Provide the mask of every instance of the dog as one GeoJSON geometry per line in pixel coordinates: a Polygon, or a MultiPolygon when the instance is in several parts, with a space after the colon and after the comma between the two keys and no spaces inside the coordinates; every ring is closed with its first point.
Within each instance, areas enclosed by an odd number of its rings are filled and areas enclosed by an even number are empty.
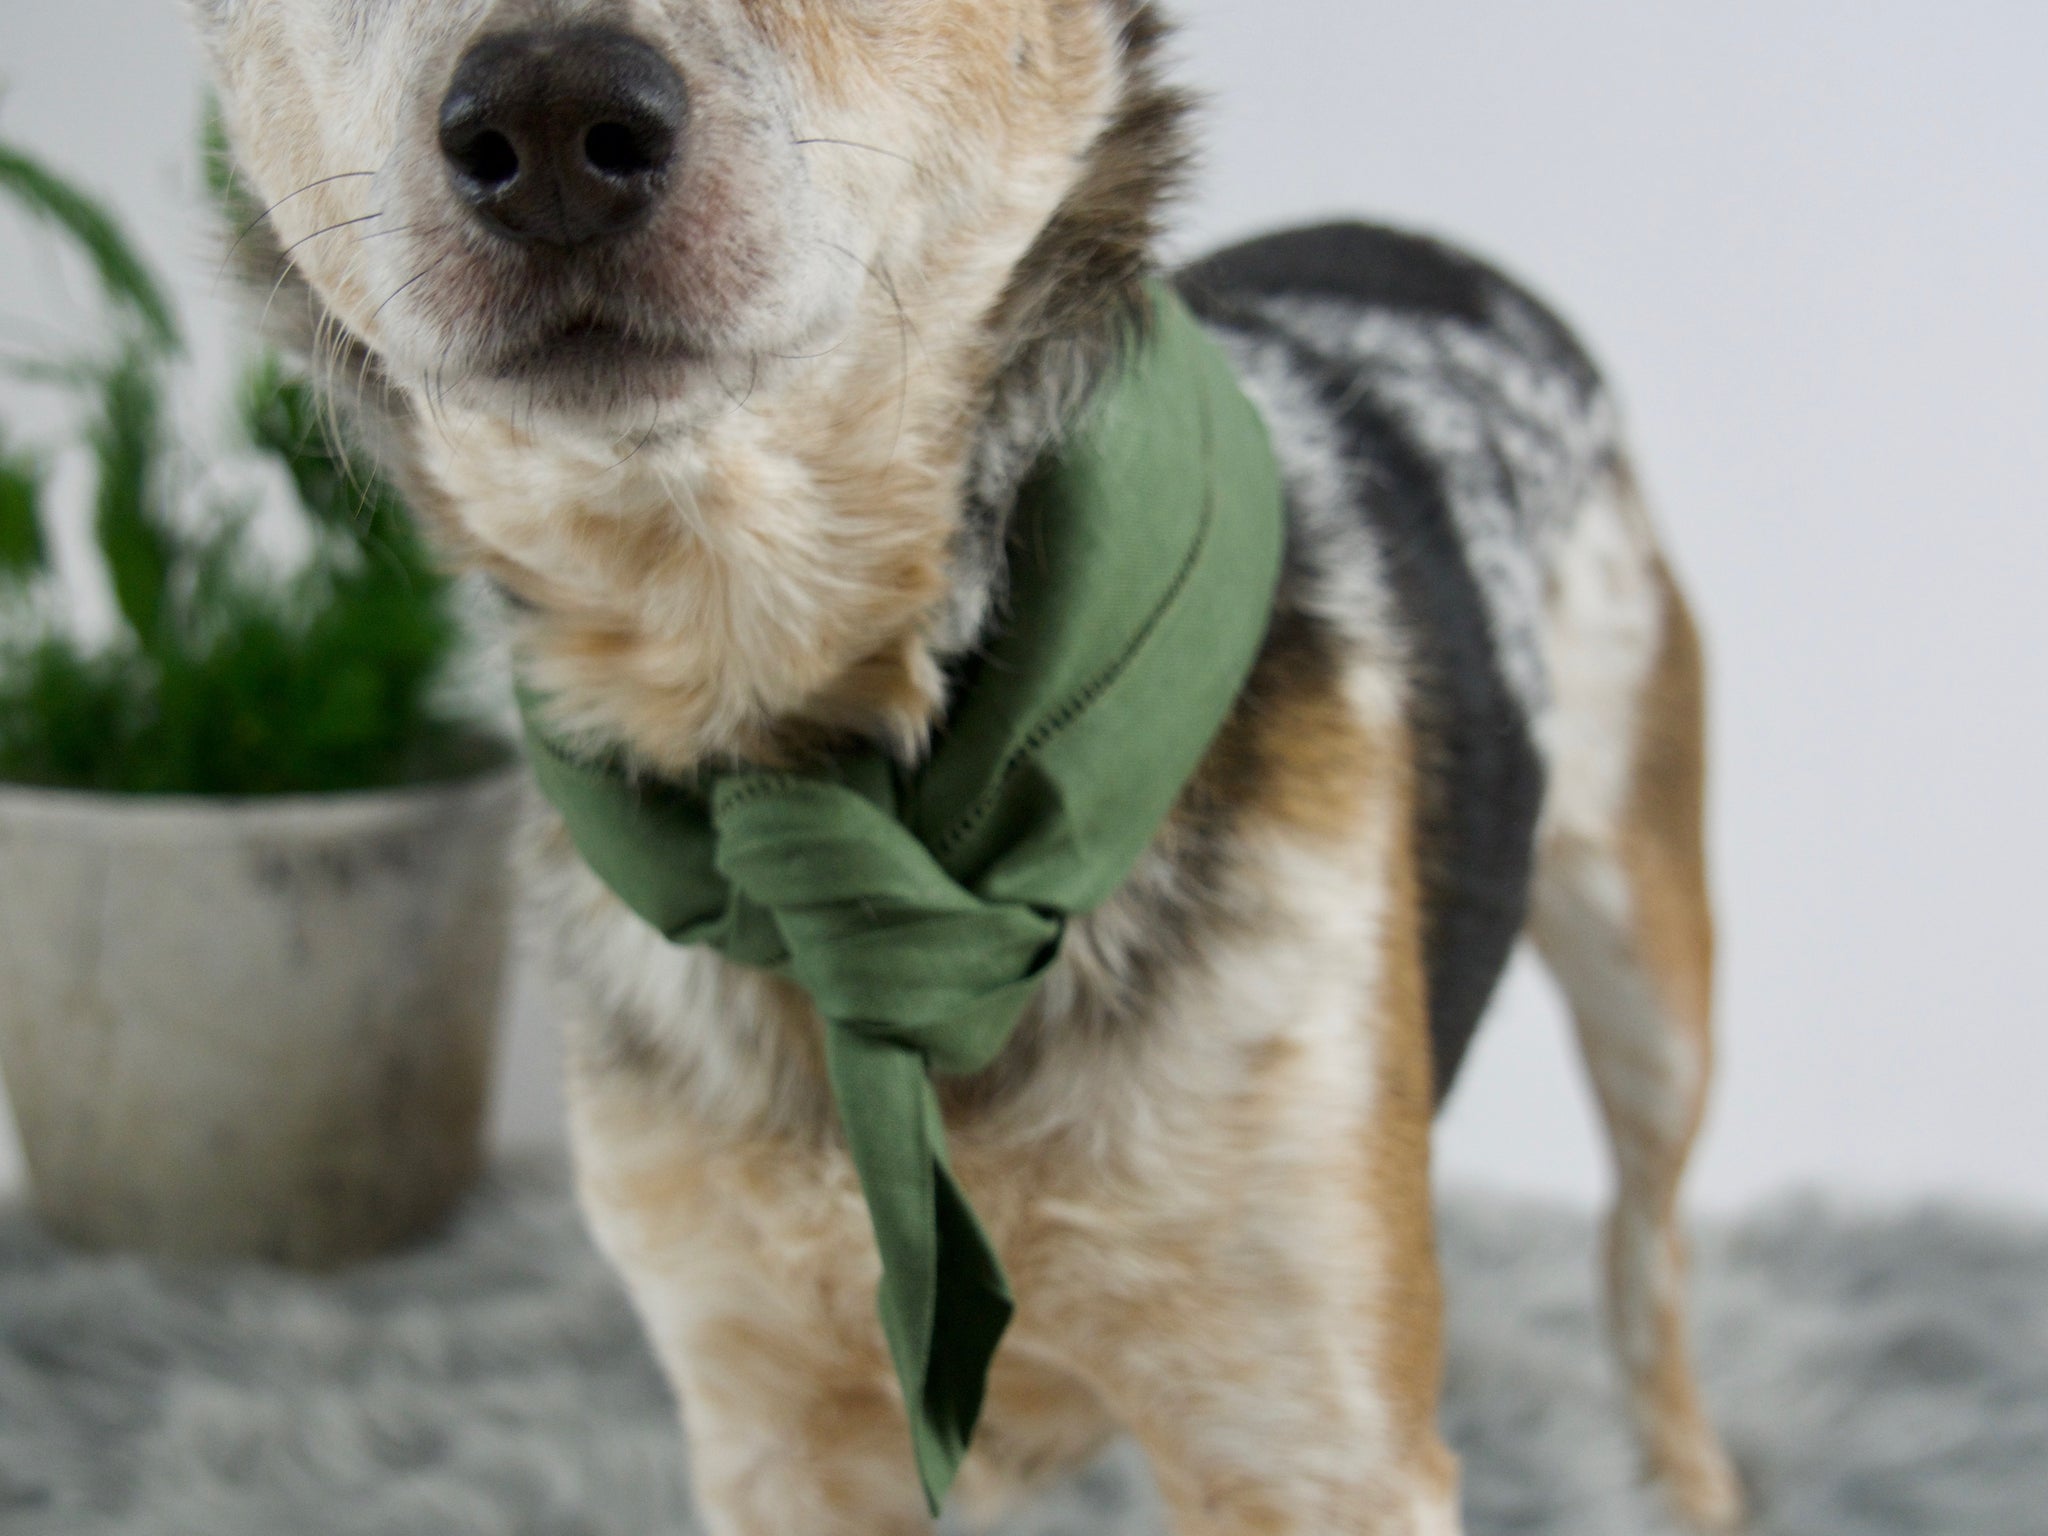
{"type": "MultiPolygon", "coordinates": [[[[1088,1460],[1120,1432],[1137,1437],[1184,1536],[1343,1531],[1441,1535],[1459,1529],[1456,1467],[1437,1426],[1442,1324],[1428,1173],[1430,1125],[1513,942],[1527,931],[1568,995],[1619,1171],[1605,1259],[1611,1330],[1648,1467],[1695,1527],[1736,1527],[1742,1494],[1694,1384],[1675,1200],[1709,1083],[1712,928],[1702,848],[1701,644],[1652,531],[1606,384],[1562,322],[1502,274],[1430,239],[1350,224],[1255,239],[1172,275],[1262,414],[1285,480],[1285,554],[1263,650],[1208,755],[1119,892],[1069,926],[1051,972],[995,1065],[941,1086],[954,1163],[1008,1268],[1018,1302],[958,1494],[975,1515],[1088,1460]]],[[[1152,0],[193,0],[239,175],[262,209],[241,252],[454,561],[497,593],[520,678],[551,700],[553,729],[661,779],[717,762],[780,764],[853,740],[914,766],[944,723],[959,667],[1002,626],[1017,491],[1112,371],[1156,263],[1160,217],[1188,171],[1190,102],[1163,68],[1167,26],[1152,0]]],[[[621,905],[538,808],[528,873],[567,1011],[579,1195],[675,1387],[703,1515],[725,1536],[926,1529],[874,1298],[878,1259],[824,1080],[818,1014],[795,984],[662,939],[621,905]]]]}

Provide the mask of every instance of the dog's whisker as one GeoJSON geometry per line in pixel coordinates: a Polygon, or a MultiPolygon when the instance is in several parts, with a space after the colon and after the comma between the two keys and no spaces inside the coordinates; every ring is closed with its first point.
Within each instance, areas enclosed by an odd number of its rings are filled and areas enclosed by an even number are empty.
{"type": "Polygon", "coordinates": [[[376,359],[370,348],[365,344],[360,346],[361,358],[357,372],[355,387],[356,397],[359,407],[367,392],[367,382],[369,370],[376,364],[376,359]]]}
{"type": "Polygon", "coordinates": [[[789,354],[768,350],[761,355],[781,361],[796,362],[817,360],[831,355],[843,348],[850,335],[850,330],[828,346],[816,352],[801,354],[789,354]]]}
{"type": "Polygon", "coordinates": [[[393,303],[414,286],[429,277],[451,258],[451,254],[443,256],[402,283],[374,309],[365,324],[372,324],[393,303]]]}
{"type": "Polygon", "coordinates": [[[745,392],[741,395],[735,396],[721,372],[714,367],[713,372],[714,379],[732,407],[727,415],[750,414],[748,408],[759,381],[761,362],[761,356],[757,354],[750,361],[750,376],[745,392]]]}
{"type": "Polygon", "coordinates": [[[383,217],[382,210],[372,213],[341,221],[312,232],[281,251],[279,257],[280,262],[286,261],[301,247],[318,238],[383,217]]]}
{"type": "Polygon", "coordinates": [[[890,300],[897,318],[899,339],[899,406],[897,427],[888,462],[893,464],[906,426],[910,383],[909,346],[912,340],[916,341],[920,352],[929,356],[921,335],[903,303],[897,283],[884,264],[879,268],[843,245],[819,237],[818,243],[858,264],[890,300]]]}
{"type": "Polygon", "coordinates": [[[444,444],[450,448],[454,446],[450,431],[450,426],[443,408],[442,387],[448,354],[445,347],[440,357],[432,367],[421,372],[421,398],[429,421],[444,444]]]}
{"type": "Polygon", "coordinates": [[[318,188],[344,180],[377,176],[376,171],[351,171],[326,176],[305,185],[277,200],[240,231],[223,257],[218,275],[224,272],[243,243],[264,223],[287,203],[318,188]]]}
{"type": "Polygon", "coordinates": [[[399,225],[388,229],[366,233],[357,237],[354,243],[359,244],[409,233],[418,233],[429,236],[441,233],[451,227],[446,221],[430,225],[423,225],[416,223],[399,225]]]}
{"type": "Polygon", "coordinates": [[[286,283],[295,273],[296,265],[287,258],[282,262],[279,274],[267,296],[257,322],[257,330],[259,334],[267,331],[271,312],[277,297],[286,283]]]}
{"type": "Polygon", "coordinates": [[[920,352],[925,351],[922,339],[917,333],[903,305],[894,279],[884,264],[878,276],[895,308],[898,322],[899,350],[899,390],[898,417],[891,449],[886,463],[893,465],[900,450],[902,438],[906,426],[910,384],[909,347],[911,339],[916,338],[920,352]]]}
{"type": "Polygon", "coordinates": [[[899,322],[917,339],[920,350],[924,350],[924,344],[914,325],[910,320],[894,278],[888,272],[886,266],[879,268],[844,245],[818,237],[818,243],[852,261],[862,268],[891,301],[899,322]]]}
{"type": "Polygon", "coordinates": [[[608,473],[618,471],[642,452],[653,439],[659,428],[661,413],[661,400],[659,395],[649,390],[649,400],[651,411],[649,425],[631,450],[609,468],[608,473]]]}
{"type": "Polygon", "coordinates": [[[325,383],[319,393],[322,404],[320,422],[323,438],[330,453],[343,465],[350,482],[354,483],[354,471],[350,457],[345,450],[340,414],[341,408],[337,384],[348,336],[339,320],[329,315],[319,333],[325,383]]]}
{"type": "Polygon", "coordinates": [[[863,142],[829,136],[812,136],[790,140],[796,147],[833,146],[861,150],[896,160],[915,169],[921,169],[917,161],[899,152],[863,142]]]}

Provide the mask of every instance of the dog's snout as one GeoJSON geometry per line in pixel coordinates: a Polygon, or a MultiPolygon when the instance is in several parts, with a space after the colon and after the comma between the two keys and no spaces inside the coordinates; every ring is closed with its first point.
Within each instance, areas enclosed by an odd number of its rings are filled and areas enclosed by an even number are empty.
{"type": "Polygon", "coordinates": [[[517,242],[573,247],[622,236],[643,224],[655,208],[681,147],[689,99],[681,76],[655,48],[629,34],[603,27],[501,32],[478,41],[460,60],[440,112],[440,142],[454,189],[493,233],[517,242]]]}

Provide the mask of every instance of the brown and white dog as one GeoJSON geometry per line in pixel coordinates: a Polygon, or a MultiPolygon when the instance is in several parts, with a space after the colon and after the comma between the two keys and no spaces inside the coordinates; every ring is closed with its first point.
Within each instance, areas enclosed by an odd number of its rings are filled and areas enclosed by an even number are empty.
{"type": "MultiPolygon", "coordinates": [[[[1695,630],[1654,543],[1601,380],[1556,319],[1499,275],[1431,242],[1354,226],[1299,231],[1228,251],[1179,276],[1266,416],[1288,480],[1288,554],[1263,656],[1207,762],[1121,894],[1070,931],[1054,975],[997,1066],[944,1087],[956,1164],[1019,1293],[962,1493],[994,1497],[1072,1467],[1127,1430],[1147,1449],[1182,1533],[1455,1532],[1456,1471],[1437,1429],[1441,1323],[1428,1176],[1430,1122],[1513,939],[1526,927],[1569,993],[1619,1168],[1607,1263],[1612,1329],[1650,1466],[1700,1527],[1738,1522],[1738,1483],[1701,1409],[1688,1356],[1676,1192],[1709,1079],[1710,920],[1702,862],[1702,682],[1695,630]]],[[[912,761],[946,713],[946,666],[1000,623],[1007,518],[1017,486],[1107,369],[1151,258],[1157,213],[1186,165],[1185,99],[1160,77],[1161,20],[1150,0],[190,0],[213,57],[233,147],[308,333],[381,423],[393,468],[456,559],[502,594],[518,668],[558,705],[560,727],[660,775],[864,737],[912,761]]],[[[532,878],[572,1009],[574,1137],[589,1219],[628,1283],[681,1400],[701,1507],[724,1536],[866,1536],[927,1526],[873,1302],[878,1261],[822,1079],[818,1018],[792,986],[661,941],[609,895],[542,818],[532,878]]]]}

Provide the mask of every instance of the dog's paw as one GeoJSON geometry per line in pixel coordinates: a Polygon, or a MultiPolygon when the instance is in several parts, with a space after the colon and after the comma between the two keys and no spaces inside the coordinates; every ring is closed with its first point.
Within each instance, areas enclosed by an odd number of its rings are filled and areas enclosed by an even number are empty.
{"type": "Polygon", "coordinates": [[[1678,1516],[1688,1527],[1707,1536],[1726,1536],[1741,1531],[1746,1526],[1747,1499],[1736,1467],[1712,1431],[1705,1427],[1684,1446],[1659,1457],[1658,1475],[1678,1516]]]}

